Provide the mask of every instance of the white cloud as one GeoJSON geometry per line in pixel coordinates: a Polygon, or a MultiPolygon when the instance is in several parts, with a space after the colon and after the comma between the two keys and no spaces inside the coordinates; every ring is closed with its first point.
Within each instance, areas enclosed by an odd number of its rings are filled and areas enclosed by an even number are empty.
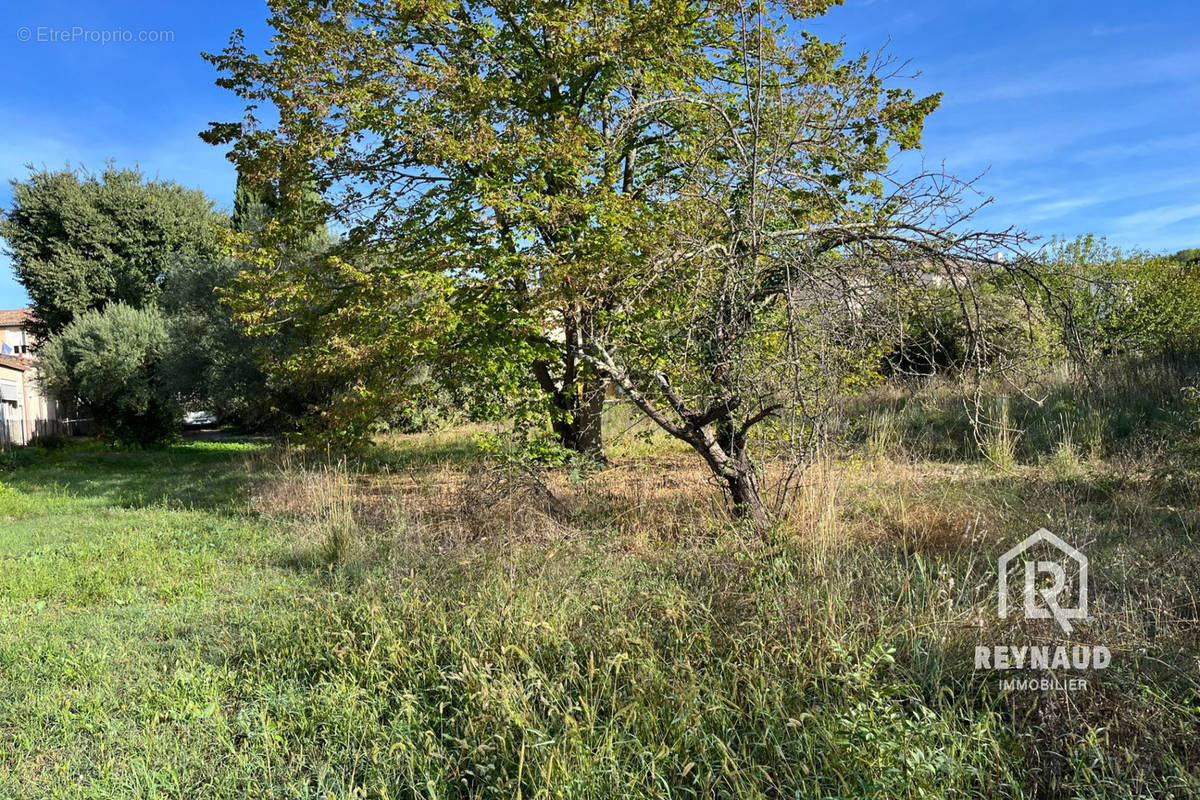
{"type": "Polygon", "coordinates": [[[1143,23],[1139,24],[1115,25],[1094,24],[1089,31],[1089,35],[1096,38],[1103,38],[1128,34],[1151,27],[1149,23],[1143,23]]]}
{"type": "Polygon", "coordinates": [[[1135,231],[1145,229],[1154,231],[1163,229],[1177,223],[1194,219],[1200,219],[1200,204],[1171,204],[1124,215],[1116,218],[1115,222],[1118,227],[1127,231],[1135,231]]]}
{"type": "Polygon", "coordinates": [[[1165,137],[1113,144],[1079,151],[1069,156],[1070,160],[1077,162],[1100,162],[1151,155],[1157,155],[1167,152],[1183,150],[1194,150],[1200,147],[1200,133],[1194,134],[1165,137]]]}

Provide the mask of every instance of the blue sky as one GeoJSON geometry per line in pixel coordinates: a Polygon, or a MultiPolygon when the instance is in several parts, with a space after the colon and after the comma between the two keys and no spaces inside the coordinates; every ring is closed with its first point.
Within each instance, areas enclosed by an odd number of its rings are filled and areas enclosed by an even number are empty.
{"type": "MultiPolygon", "coordinates": [[[[982,176],[977,187],[997,200],[976,218],[981,226],[1018,226],[1044,236],[1096,232],[1119,246],[1171,251],[1200,243],[1200,5],[1194,0],[1150,0],[1139,4],[1101,0],[850,0],[807,27],[827,38],[845,37],[852,49],[875,49],[884,43],[921,75],[912,82],[919,92],[944,91],[946,100],[927,126],[925,158],[962,177],[982,176]]],[[[265,3],[254,0],[161,1],[133,0],[44,0],[36,4],[5,3],[0,9],[0,69],[7,77],[0,89],[0,206],[9,204],[9,180],[26,176],[25,163],[57,169],[68,164],[99,170],[107,158],[204,191],[224,208],[232,203],[234,172],[221,153],[195,136],[211,120],[235,120],[242,110],[232,94],[213,86],[214,73],[199,53],[222,48],[233,28],[244,28],[252,45],[266,44],[265,3]],[[171,31],[172,42],[71,42],[71,28],[93,31],[171,31]],[[50,29],[67,31],[67,41],[46,41],[50,29]]],[[[27,298],[0,256],[0,308],[23,305],[27,298]]]]}

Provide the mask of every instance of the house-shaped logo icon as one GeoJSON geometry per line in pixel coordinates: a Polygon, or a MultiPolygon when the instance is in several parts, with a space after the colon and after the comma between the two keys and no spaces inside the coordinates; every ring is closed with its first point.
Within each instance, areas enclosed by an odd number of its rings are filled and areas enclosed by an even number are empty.
{"type": "Polygon", "coordinates": [[[1053,617],[1067,634],[1073,631],[1070,619],[1086,619],[1088,602],[1088,559],[1079,551],[1043,527],[1001,556],[998,566],[999,580],[999,616],[1006,619],[1009,613],[1008,576],[1011,562],[1026,551],[1041,543],[1047,543],[1061,552],[1064,557],[1058,561],[1024,560],[1024,614],[1027,619],[1043,619],[1053,617]],[[1064,566],[1067,558],[1076,562],[1078,577],[1077,606],[1067,608],[1062,607],[1057,598],[1067,589],[1068,573],[1064,566]],[[1050,577],[1050,585],[1037,588],[1038,578],[1042,573],[1050,577]]]}

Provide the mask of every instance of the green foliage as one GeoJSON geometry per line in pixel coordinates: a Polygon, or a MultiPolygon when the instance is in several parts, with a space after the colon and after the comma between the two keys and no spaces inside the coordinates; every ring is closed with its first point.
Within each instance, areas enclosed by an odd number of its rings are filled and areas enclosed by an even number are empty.
{"type": "Polygon", "coordinates": [[[234,312],[234,322],[256,341],[274,412],[302,423],[310,436],[344,445],[364,445],[383,420],[394,419],[423,402],[438,388],[421,356],[434,353],[454,324],[454,316],[444,297],[446,277],[389,270],[387,258],[342,253],[340,248],[311,235],[298,245],[288,245],[279,239],[280,226],[273,222],[255,236],[231,237],[231,248],[240,269],[224,300],[234,312]]]}
{"type": "Polygon", "coordinates": [[[1058,283],[1056,297],[1063,307],[1065,342],[1075,355],[1087,362],[1118,354],[1182,354],[1194,352],[1200,342],[1200,265],[1180,258],[1158,256],[1141,252],[1124,252],[1110,246],[1102,239],[1087,236],[1068,242],[1057,242],[1052,250],[1052,279],[1058,283]]]}
{"type": "Polygon", "coordinates": [[[12,182],[12,204],[0,224],[18,279],[33,299],[36,332],[43,336],[61,331],[78,314],[116,301],[138,309],[153,305],[160,292],[164,276],[175,262],[214,258],[217,248],[216,229],[227,223],[202,193],[168,182],[145,179],[140,172],[108,166],[99,176],[70,170],[32,172],[27,180],[12,182]]]}
{"type": "MultiPolygon", "coordinates": [[[[157,358],[156,390],[174,396],[189,408],[213,410],[226,420],[259,426],[272,417],[273,399],[261,366],[261,350],[234,322],[232,312],[220,303],[220,291],[231,283],[239,269],[219,254],[220,232],[230,224],[203,194],[170,182],[146,180],[139,172],[108,167],[99,177],[71,171],[33,173],[25,183],[14,183],[13,207],[0,227],[9,244],[20,280],[33,298],[38,333],[60,333],[78,314],[117,303],[140,309],[160,308],[165,316],[169,343],[157,358]]],[[[272,205],[240,180],[235,201],[236,225],[248,228],[263,225],[272,205]]],[[[160,436],[163,427],[157,423],[147,437],[160,436]]],[[[139,409],[145,400],[134,398],[131,405],[139,409]]],[[[130,429],[119,436],[138,438],[130,429]]]]}
{"type": "Polygon", "coordinates": [[[1178,251],[1170,256],[1170,259],[1187,266],[1195,266],[1200,265],[1200,248],[1191,248],[1178,251]]]}
{"type": "Polygon", "coordinates": [[[221,301],[220,292],[232,283],[241,267],[231,259],[176,261],[168,270],[159,304],[166,319],[169,341],[160,363],[159,374],[162,385],[189,410],[211,410],[223,421],[236,423],[252,428],[260,428],[273,422],[272,403],[276,398],[262,365],[264,346],[235,323],[232,311],[221,301]]]}
{"type": "Polygon", "coordinates": [[[265,228],[276,213],[278,203],[274,193],[269,186],[256,185],[239,171],[235,188],[234,207],[231,221],[233,230],[239,232],[257,232],[265,228]]]}
{"type": "Polygon", "coordinates": [[[145,445],[166,440],[178,432],[180,409],[162,380],[161,363],[169,343],[167,321],[156,308],[136,309],[119,302],[111,304],[101,311],[85,311],[42,346],[41,367],[47,389],[56,396],[76,401],[92,418],[97,428],[116,441],[145,445]]]}
{"type": "Polygon", "coordinates": [[[1016,363],[1047,359],[1059,331],[1048,320],[1042,308],[1028,305],[1020,295],[984,284],[966,296],[947,286],[938,286],[904,293],[895,300],[895,307],[901,310],[902,318],[884,362],[888,373],[926,375],[940,373],[953,373],[974,369],[999,368],[1016,363]]]}
{"type": "Polygon", "coordinates": [[[629,296],[664,197],[678,186],[665,161],[700,116],[696,106],[673,101],[699,91],[718,71],[709,49],[730,36],[720,12],[697,4],[610,4],[602,6],[470,3],[460,8],[349,2],[335,9],[273,2],[275,40],[267,59],[248,53],[238,36],[224,53],[210,57],[249,106],[245,122],[213,125],[206,139],[234,145],[231,155],[245,176],[278,186],[282,232],[276,251],[305,227],[301,182],[313,177],[335,220],[348,230],[347,243],[361,251],[315,273],[306,269],[258,270],[239,290],[245,315],[258,315],[266,326],[295,314],[295,300],[306,303],[321,339],[293,364],[299,369],[353,369],[358,380],[329,413],[328,430],[357,434],[376,408],[403,404],[414,360],[436,363],[439,373],[469,372],[489,398],[499,393],[523,410],[549,410],[564,444],[583,449],[599,447],[595,404],[600,376],[572,349],[629,296]],[[279,112],[278,126],[261,125],[254,109],[266,104],[279,112]],[[338,299],[325,307],[310,300],[331,295],[338,299]]]}
{"type": "MultiPolygon", "coordinates": [[[[274,37],[265,55],[250,53],[238,32],[223,53],[207,56],[247,106],[241,122],[213,124],[203,138],[227,146],[245,180],[274,187],[278,226],[253,240],[231,299],[244,323],[265,334],[290,325],[303,343],[276,368],[297,380],[339,387],[307,415],[325,435],[363,442],[374,420],[409,402],[422,364],[445,386],[465,374],[490,411],[500,396],[521,427],[548,417],[561,445],[602,457],[601,420],[607,381],[616,381],[649,417],[691,444],[721,480],[753,494],[755,464],[746,449],[749,428],[803,410],[796,425],[762,425],[801,449],[819,437],[819,419],[842,391],[855,391],[878,377],[878,337],[852,341],[835,335],[856,300],[827,296],[831,285],[845,292],[905,250],[936,255],[984,247],[969,236],[926,233],[943,219],[962,219],[944,175],[885,191],[891,154],[918,147],[925,118],[941,100],[893,84],[881,62],[796,29],[834,3],[725,4],[470,2],[460,6],[352,1],[332,5],[271,2],[274,37]],[[316,263],[289,259],[289,251],[322,213],[347,232],[340,247],[316,263]],[[665,383],[689,394],[676,405],[665,383]]],[[[1003,250],[1002,236],[985,244],[1003,250]]]]}

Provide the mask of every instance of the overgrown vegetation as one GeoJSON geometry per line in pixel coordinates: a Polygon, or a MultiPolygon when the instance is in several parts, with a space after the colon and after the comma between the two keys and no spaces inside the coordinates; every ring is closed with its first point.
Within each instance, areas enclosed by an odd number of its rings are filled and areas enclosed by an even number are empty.
{"type": "MultiPolygon", "coordinates": [[[[610,441],[612,465],[586,475],[569,465],[530,476],[477,449],[481,429],[389,438],[364,462],[331,461],[317,454],[244,445],[193,443],[151,452],[115,452],[85,444],[51,451],[25,449],[0,479],[1,661],[8,689],[0,706],[0,793],[16,797],[611,797],[1190,797],[1200,790],[1194,591],[1197,482],[1182,450],[1146,450],[1109,423],[1058,441],[1077,447],[1077,465],[1030,455],[1044,434],[1021,428],[1017,459],[1004,471],[980,459],[937,463],[900,421],[888,446],[811,469],[790,515],[765,547],[731,527],[708,501],[704,475],[659,433],[644,442],[635,429],[610,441]],[[1114,661],[1081,692],[1006,692],[972,668],[972,647],[1007,636],[1059,636],[1035,622],[1003,623],[995,618],[994,556],[1043,523],[1085,546],[1095,566],[1093,619],[1075,635],[1111,647],[1114,661]]],[[[1172,432],[1196,424],[1181,402],[1172,432]]],[[[1063,418],[1078,430],[1087,410],[1063,418]]]]}
{"type": "Polygon", "coordinates": [[[1005,798],[1200,797],[1200,605],[1193,582],[1200,564],[1200,255],[1121,252],[1090,236],[1038,247],[1019,230],[973,231],[972,186],[944,174],[893,169],[941,98],[915,96],[887,54],[857,56],[802,29],[834,1],[731,3],[366,2],[271,3],[274,37],[266,55],[248,53],[238,33],[212,61],[248,108],[239,123],[213,123],[203,138],[229,147],[240,176],[229,217],[199,193],[128,170],[37,172],[18,183],[0,229],[32,301],[45,386],[95,419],[102,440],[45,439],[0,455],[0,796],[38,798],[1005,798]],[[997,556],[1042,526],[1084,549],[1092,564],[1089,615],[1075,626],[997,616],[997,556]],[[1010,642],[1108,647],[1111,666],[998,674],[977,666],[978,648],[1010,642]],[[238,442],[228,432],[179,443],[181,410],[208,409],[251,430],[305,435],[238,442]],[[1081,676],[1087,688],[1012,689],[1001,678],[1081,676]]]}
{"type": "MultiPolygon", "coordinates": [[[[51,379],[61,399],[78,399],[98,429],[113,434],[116,441],[163,442],[178,434],[182,409],[211,411],[225,423],[259,431],[295,429],[299,420],[354,381],[336,376],[308,382],[271,380],[264,365],[287,361],[314,333],[290,325],[268,335],[251,337],[223,301],[242,265],[220,251],[231,236],[252,240],[270,220],[273,204],[240,186],[232,218],[218,211],[204,194],[168,181],[148,180],[139,172],[109,165],[99,176],[82,170],[32,171],[26,181],[13,181],[13,202],[0,221],[0,229],[18,278],[33,300],[31,332],[48,355],[47,364],[61,363],[61,353],[80,350],[78,322],[95,329],[97,319],[107,320],[105,333],[84,348],[96,353],[107,343],[108,357],[90,359],[93,370],[112,369],[124,357],[117,346],[122,336],[138,342],[146,323],[129,324],[137,315],[158,320],[164,334],[156,338],[154,379],[122,390],[123,373],[117,368],[106,391],[114,396],[130,394],[129,402],[98,402],[96,382],[85,386],[82,371],[58,369],[51,379]],[[165,412],[146,416],[147,404],[165,412]]],[[[329,247],[331,239],[322,228],[288,252],[289,263],[305,262],[329,247]]]]}

